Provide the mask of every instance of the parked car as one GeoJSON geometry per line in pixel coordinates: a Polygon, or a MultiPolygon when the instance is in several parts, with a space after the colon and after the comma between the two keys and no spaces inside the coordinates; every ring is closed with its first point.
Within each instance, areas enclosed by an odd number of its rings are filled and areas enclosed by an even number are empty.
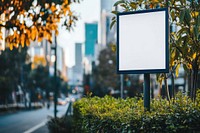
{"type": "Polygon", "coordinates": [[[66,99],[58,98],[57,100],[57,104],[60,105],[66,105],[67,103],[66,99]]]}

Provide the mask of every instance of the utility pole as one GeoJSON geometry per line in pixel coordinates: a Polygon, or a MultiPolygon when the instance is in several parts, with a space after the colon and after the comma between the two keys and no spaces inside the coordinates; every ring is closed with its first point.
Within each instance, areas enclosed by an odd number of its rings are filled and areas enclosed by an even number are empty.
{"type": "Polygon", "coordinates": [[[55,56],[54,69],[54,116],[56,119],[57,115],[57,90],[58,92],[57,87],[57,38],[55,34],[55,43],[54,41],[55,45],[55,46],[51,48],[53,49],[55,53],[54,52],[55,56]]]}

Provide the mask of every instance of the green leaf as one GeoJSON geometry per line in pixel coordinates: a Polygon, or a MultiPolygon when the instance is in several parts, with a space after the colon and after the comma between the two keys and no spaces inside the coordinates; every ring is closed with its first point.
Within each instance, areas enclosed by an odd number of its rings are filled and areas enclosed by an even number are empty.
{"type": "Polygon", "coordinates": [[[180,64],[179,63],[176,67],[176,72],[175,70],[176,73],[176,77],[178,77],[179,73],[180,64]]]}
{"type": "Polygon", "coordinates": [[[112,16],[112,21],[116,19],[115,15],[113,18],[112,16]]]}
{"type": "Polygon", "coordinates": [[[184,0],[180,0],[181,4],[181,5],[185,5],[186,1],[184,0]]]}
{"type": "Polygon", "coordinates": [[[112,28],[116,22],[116,20],[114,20],[111,22],[110,29],[112,29],[112,28]]]}
{"type": "Polygon", "coordinates": [[[186,72],[188,72],[188,69],[186,65],[184,63],[183,67],[186,72]]]}
{"type": "Polygon", "coordinates": [[[171,54],[171,58],[175,58],[176,53],[176,49],[173,49],[171,54]]]}
{"type": "Polygon", "coordinates": [[[196,52],[195,52],[192,57],[193,59],[193,61],[196,57],[196,52]]]}
{"type": "Polygon", "coordinates": [[[190,25],[191,18],[190,11],[189,9],[186,9],[185,14],[185,20],[188,26],[189,25],[190,25]]]}
{"type": "Polygon", "coordinates": [[[196,26],[194,26],[194,34],[197,39],[199,35],[198,27],[196,26]]]}
{"type": "Polygon", "coordinates": [[[116,48],[117,50],[116,45],[111,45],[111,48],[113,52],[116,52],[116,48]]]}
{"type": "Polygon", "coordinates": [[[185,9],[181,11],[180,14],[180,23],[182,23],[184,19],[185,15],[185,11],[186,13],[185,9]]]}
{"type": "Polygon", "coordinates": [[[137,3],[133,2],[131,2],[130,5],[133,9],[136,9],[137,7],[137,3]]]}
{"type": "Polygon", "coordinates": [[[175,19],[175,11],[172,11],[171,13],[172,21],[176,20],[175,19]]]}
{"type": "Polygon", "coordinates": [[[186,33],[186,35],[189,31],[189,29],[187,28],[183,28],[178,31],[178,36],[181,36],[186,33]]]}
{"type": "Polygon", "coordinates": [[[117,5],[121,4],[126,2],[123,0],[119,0],[121,1],[117,1],[114,5],[115,6],[119,6],[117,5]]]}
{"type": "Polygon", "coordinates": [[[112,11],[111,13],[115,14],[116,15],[120,12],[116,11],[112,11]]]}
{"type": "Polygon", "coordinates": [[[128,11],[128,6],[125,4],[121,4],[121,8],[122,7],[127,10],[125,11],[128,11]]]}

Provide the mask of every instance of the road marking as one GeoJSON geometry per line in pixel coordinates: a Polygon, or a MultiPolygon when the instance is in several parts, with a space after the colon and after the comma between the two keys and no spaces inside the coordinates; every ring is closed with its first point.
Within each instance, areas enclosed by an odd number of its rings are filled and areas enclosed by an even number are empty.
{"type": "MultiPolygon", "coordinates": [[[[46,122],[47,124],[48,119],[45,120],[37,125],[25,131],[24,133],[31,133],[35,131],[43,126],[45,126],[46,122]]],[[[57,113],[58,117],[61,117],[66,114],[66,111],[62,111],[62,108],[60,112],[59,109],[57,113]]],[[[46,115],[49,116],[51,118],[52,117],[53,119],[53,114],[51,113],[46,115]]],[[[69,104],[68,102],[65,106],[65,108],[67,108],[68,110],[69,106],[69,104]]]]}
{"type": "Polygon", "coordinates": [[[33,127],[28,130],[27,130],[23,133],[31,133],[38,129],[46,124],[47,120],[44,121],[37,125],[33,127]]]}

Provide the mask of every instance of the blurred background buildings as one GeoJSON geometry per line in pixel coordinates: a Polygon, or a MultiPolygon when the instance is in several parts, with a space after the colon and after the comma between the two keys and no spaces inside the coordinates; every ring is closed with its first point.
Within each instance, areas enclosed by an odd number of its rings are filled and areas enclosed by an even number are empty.
{"type": "MultiPolygon", "coordinates": [[[[87,20],[83,21],[84,28],[81,30],[84,30],[84,42],[77,41],[73,44],[75,49],[67,49],[74,52],[74,56],[69,54],[66,60],[66,49],[59,42],[57,48],[57,73],[67,84],[64,89],[72,90],[77,87],[82,88],[86,93],[92,90],[97,89],[99,93],[110,94],[119,94],[120,86],[120,80],[119,75],[116,75],[116,58],[113,58],[116,56],[114,51],[116,43],[116,26],[110,29],[111,20],[114,15],[112,14],[112,10],[118,10],[112,8],[114,3],[118,0],[100,0],[99,4],[97,9],[100,9],[97,20],[87,22],[87,20]],[[69,66],[66,61],[69,58],[74,61],[74,66],[68,67],[69,66]],[[110,81],[115,81],[115,83],[107,83],[110,81]],[[102,79],[107,80],[109,81],[103,81],[102,79]]],[[[53,48],[56,42],[54,37],[51,45],[45,38],[41,43],[32,42],[28,49],[28,53],[30,57],[29,61],[32,63],[31,68],[34,69],[41,64],[48,69],[50,77],[53,77],[54,73],[55,52],[53,48]]],[[[124,84],[125,94],[131,96],[137,95],[137,93],[142,92],[143,80],[143,75],[125,75],[123,80],[124,84]]],[[[176,90],[181,90],[185,93],[187,90],[187,80],[185,77],[184,70],[180,68],[179,78],[175,79],[176,90]]],[[[160,89],[163,86],[159,86],[156,82],[156,76],[152,74],[152,88],[157,88],[154,90],[152,89],[152,98],[154,94],[162,93],[164,96],[166,92],[160,89]]],[[[0,51],[4,50],[6,46],[4,41],[0,41],[0,51]]],[[[170,27],[170,31],[176,31],[177,29],[176,25],[172,24],[170,27]]],[[[172,84],[170,79],[168,80],[169,86],[172,84]]],[[[4,31],[4,37],[6,36],[6,31],[4,31]]],[[[70,42],[61,42],[67,44],[70,42]]],[[[87,16],[88,18],[91,16],[87,16]]],[[[4,30],[3,28],[0,30],[4,30]]],[[[59,36],[63,36],[62,34],[59,36]]]]}

